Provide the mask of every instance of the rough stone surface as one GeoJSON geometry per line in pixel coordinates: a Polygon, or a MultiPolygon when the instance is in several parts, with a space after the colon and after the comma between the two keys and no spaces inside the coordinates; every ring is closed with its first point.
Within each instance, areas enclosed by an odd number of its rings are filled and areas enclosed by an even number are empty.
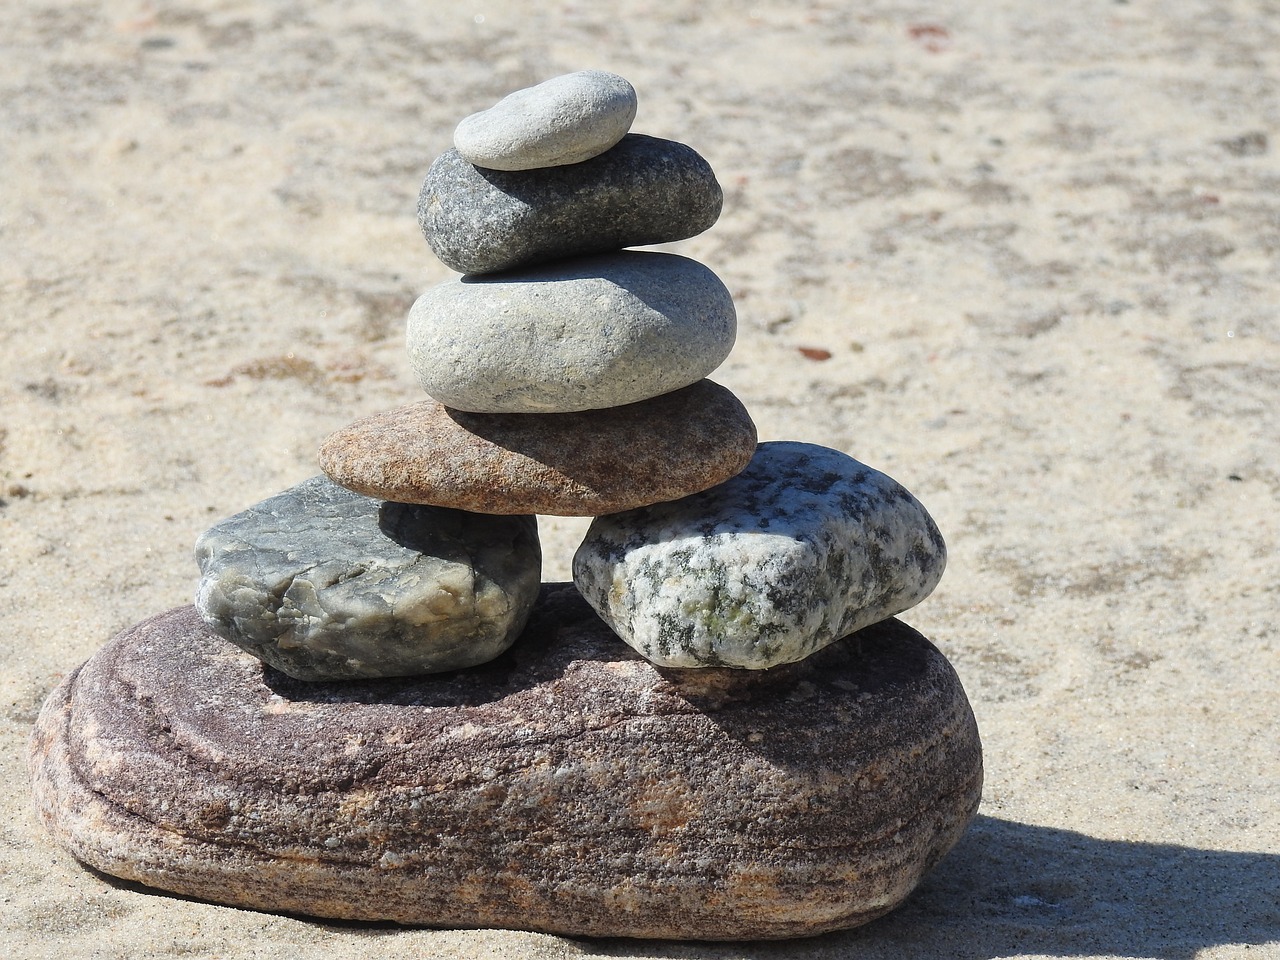
{"type": "Polygon", "coordinates": [[[736,333],[736,315],[731,295],[714,273],[694,260],[669,254],[627,251],[578,259],[482,277],[467,277],[439,284],[418,298],[409,315],[407,333],[409,359],[419,383],[430,396],[455,409],[472,412],[558,413],[619,406],[661,395],[697,382],[715,370],[731,352],[736,333]]]}
{"type": "Polygon", "coordinates": [[[595,519],[574,558],[574,582],[600,615],[627,642],[655,663],[674,667],[725,666],[759,670],[805,658],[836,639],[916,605],[932,591],[942,575],[946,557],[943,538],[922,505],[900,484],[838,451],[802,442],[763,443],[747,468],[728,482],[682,501],[595,519]]]}
{"type": "Polygon", "coordinates": [[[612,147],[628,132],[637,110],[637,95],[631,84],[618,75],[598,70],[586,70],[560,76],[508,95],[494,106],[463,119],[454,132],[454,147],[465,160],[478,166],[500,170],[524,170],[578,163],[589,159],[612,147]]]}
{"type": "Polygon", "coordinates": [[[722,191],[709,165],[694,149],[676,142],[629,133],[612,149],[583,163],[529,171],[496,171],[475,167],[451,149],[438,158],[429,170],[419,197],[418,219],[430,247],[447,266],[462,273],[488,273],[539,262],[688,238],[713,226],[722,207],[722,191]]]}
{"type": "Polygon", "coordinates": [[[539,588],[542,561],[534,516],[495,517],[436,507],[383,502],[352,492],[319,475],[215,525],[198,538],[195,554],[202,574],[195,606],[212,630],[295,679],[314,680],[395,676],[456,669],[491,660],[509,647],[525,624],[539,588]]]}
{"type": "Polygon", "coordinates": [[[559,414],[474,414],[455,411],[431,400],[366,417],[329,436],[320,448],[320,466],[335,482],[367,495],[405,502],[429,503],[482,513],[527,513],[567,516],[595,516],[682,497],[726,481],[748,464],[755,450],[756,430],[745,408],[729,390],[705,380],[686,388],[636,404],[604,410],[559,414]]]}
{"type": "Polygon", "coordinates": [[[128,629],[62,682],[46,703],[35,727],[30,760],[39,815],[59,842],[95,870],[185,895],[256,909],[339,918],[464,927],[510,927],[565,935],[724,939],[788,938],[855,926],[893,909],[957,840],[979,804],[982,751],[972,713],[951,665],[923,637],[897,621],[882,622],[797,664],[762,673],[726,670],[666,671],[641,660],[610,633],[569,585],[547,586],[523,637],[499,660],[455,675],[318,685],[289,680],[209,633],[191,607],[174,610],[128,629]]]}

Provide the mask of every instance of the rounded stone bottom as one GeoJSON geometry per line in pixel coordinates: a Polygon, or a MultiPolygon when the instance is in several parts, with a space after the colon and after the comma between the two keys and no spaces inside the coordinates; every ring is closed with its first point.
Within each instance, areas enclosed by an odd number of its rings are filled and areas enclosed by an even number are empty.
{"type": "Polygon", "coordinates": [[[326,683],[292,681],[209,631],[191,606],[172,610],[129,628],[68,677],[46,702],[33,733],[31,763],[38,812],[54,836],[78,859],[102,872],[180,894],[252,909],[441,927],[501,927],[567,935],[733,940],[805,936],[860,925],[895,908],[957,840],[978,807],[982,777],[981,749],[973,714],[951,665],[925,638],[895,619],[868,627],[800,662],[765,671],[657,668],[623,645],[568,584],[544,585],[529,626],[507,654],[474,669],[423,677],[326,683]]]}

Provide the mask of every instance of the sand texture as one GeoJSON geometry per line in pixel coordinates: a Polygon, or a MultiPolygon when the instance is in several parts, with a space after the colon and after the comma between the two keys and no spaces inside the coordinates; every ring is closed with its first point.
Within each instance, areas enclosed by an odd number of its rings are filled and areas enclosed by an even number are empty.
{"type": "MultiPolygon", "coordinates": [[[[621,5],[481,3],[13,0],[0,7],[0,957],[77,959],[90,957],[805,958],[1231,958],[1280,956],[1280,648],[1280,8],[1274,0],[915,3],[665,2],[621,5]],[[192,599],[197,578],[191,545],[207,526],[315,474],[319,442],[357,417],[420,400],[403,348],[404,317],[418,293],[453,275],[430,255],[414,218],[419,185],[460,119],[519,87],[588,67],[619,72],[639,91],[636,132],[687,142],[711,163],[725,190],[724,214],[710,232],[665,248],[708,264],[734,294],[740,328],[734,353],[712,377],[743,399],[764,439],[827,444],[895,477],[923,502],[948,540],[949,568],[935,594],[901,618],[937,643],[963,679],[983,737],[987,783],[976,825],[900,910],[857,931],[800,942],[694,945],[307,921],[161,896],[87,872],[43,834],[32,811],[24,753],[37,708],[59,680],[122,628],[192,599]]],[[[545,579],[563,581],[585,521],[544,520],[545,579]]]]}

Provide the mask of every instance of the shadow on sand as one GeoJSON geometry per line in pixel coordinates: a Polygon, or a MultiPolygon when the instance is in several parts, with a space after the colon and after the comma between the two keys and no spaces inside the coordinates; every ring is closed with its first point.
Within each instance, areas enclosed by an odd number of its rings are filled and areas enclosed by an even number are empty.
{"type": "Polygon", "coordinates": [[[979,816],[953,851],[899,910],[861,929],[802,941],[746,944],[638,944],[634,941],[596,941],[589,949],[609,955],[673,958],[746,958],[847,957],[862,960],[990,960],[1024,954],[1064,957],[1108,956],[1189,960],[1203,949],[1223,945],[1280,944],[1280,854],[1215,851],[1175,845],[1104,840],[1074,832],[979,816]]]}

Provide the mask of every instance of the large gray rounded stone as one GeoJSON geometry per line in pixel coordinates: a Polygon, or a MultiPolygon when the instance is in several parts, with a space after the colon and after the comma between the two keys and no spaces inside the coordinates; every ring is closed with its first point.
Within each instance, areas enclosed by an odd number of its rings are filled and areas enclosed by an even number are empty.
{"type": "Polygon", "coordinates": [[[692,259],[662,253],[620,252],[480,277],[466,277],[437,285],[416,300],[407,322],[408,356],[418,382],[429,395],[455,410],[482,413],[561,413],[620,406],[644,400],[693,384],[714,371],[730,353],[736,336],[736,313],[730,293],[712,271],[692,259]]]}
{"type": "Polygon", "coordinates": [[[509,95],[490,108],[466,117],[454,132],[454,147],[470,164],[498,170],[524,170],[578,163],[589,159],[612,147],[628,132],[637,110],[637,95],[631,84],[618,75],[598,70],[586,70],[559,76],[509,95]]]}
{"type": "Polygon", "coordinates": [[[841,637],[916,605],[934,589],[944,570],[946,554],[943,538],[923,506],[899,483],[836,450],[799,442],[762,443],[748,466],[729,481],[688,498],[595,519],[573,560],[574,582],[603,619],[629,644],[658,665],[677,667],[724,666],[757,670],[802,659],[841,637]]]}
{"type": "Polygon", "coordinates": [[[535,516],[496,517],[443,508],[380,501],[355,493],[319,475],[215,525],[198,539],[195,554],[202,574],[195,606],[211,629],[282,672],[306,681],[408,675],[457,669],[488,661],[507,649],[522,630],[540,586],[541,556],[535,516]]]}
{"type": "Polygon", "coordinates": [[[677,142],[629,133],[611,149],[583,163],[528,171],[496,171],[476,167],[451,149],[439,157],[429,170],[419,197],[418,219],[430,247],[447,266],[462,273],[488,273],[534,263],[683,239],[703,232],[715,223],[722,206],[722,191],[706,161],[691,148],[677,142]]]}
{"type": "Polygon", "coordinates": [[[170,611],[127,630],[67,677],[45,704],[35,728],[30,759],[38,814],[59,843],[95,870],[192,897],[272,912],[453,927],[506,927],[565,935],[731,940],[804,936],[855,926],[892,910],[958,839],[978,806],[983,772],[978,730],[958,678],[942,655],[911,628],[892,620],[830,646],[805,662],[766,671],[664,671],[642,660],[610,633],[569,585],[546,587],[524,636],[498,661],[447,676],[307,685],[277,674],[208,632],[191,607],[170,611]]]}

